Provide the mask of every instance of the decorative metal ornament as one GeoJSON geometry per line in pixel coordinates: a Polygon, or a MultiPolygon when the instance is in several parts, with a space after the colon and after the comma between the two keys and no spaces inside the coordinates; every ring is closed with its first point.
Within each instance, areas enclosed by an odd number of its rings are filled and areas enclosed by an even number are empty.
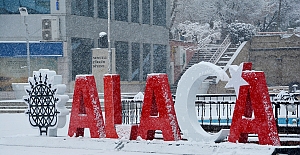
{"type": "Polygon", "coordinates": [[[31,90],[26,90],[30,98],[24,99],[28,104],[28,111],[25,113],[29,115],[29,120],[30,124],[34,127],[39,127],[40,131],[40,135],[42,135],[42,133],[46,133],[47,136],[48,128],[50,127],[54,127],[57,123],[57,114],[59,113],[56,108],[56,104],[59,99],[55,97],[56,89],[52,89],[51,84],[47,83],[48,78],[46,73],[45,78],[42,78],[42,73],[40,73],[39,77],[34,76],[34,83],[30,82],[31,90]]]}

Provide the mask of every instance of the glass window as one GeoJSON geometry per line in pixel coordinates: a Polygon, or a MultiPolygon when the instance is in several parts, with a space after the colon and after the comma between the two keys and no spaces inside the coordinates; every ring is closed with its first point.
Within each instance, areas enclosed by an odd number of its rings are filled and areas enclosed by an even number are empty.
{"type": "Polygon", "coordinates": [[[108,17],[108,0],[98,0],[98,17],[100,18],[107,19],[108,17]]]}
{"type": "Polygon", "coordinates": [[[92,17],[94,16],[94,10],[93,3],[94,5],[94,0],[72,0],[71,7],[72,8],[71,13],[73,15],[83,16],[92,17]]]}
{"type": "Polygon", "coordinates": [[[0,0],[0,5],[1,11],[4,7],[4,3],[5,5],[4,0],[0,0]]]}
{"type": "Polygon", "coordinates": [[[162,45],[154,44],[153,47],[154,52],[153,53],[153,66],[154,64],[153,68],[153,72],[156,73],[166,73],[166,67],[167,63],[166,58],[167,57],[166,54],[166,45],[162,45]]]}
{"type": "Polygon", "coordinates": [[[138,43],[132,43],[132,56],[131,60],[132,62],[132,66],[131,81],[139,81],[140,67],[140,44],[138,43]]]}
{"type": "Polygon", "coordinates": [[[154,0],[153,3],[153,24],[155,25],[162,26],[166,26],[166,0],[154,0]]]}
{"type": "MultiPolygon", "coordinates": [[[[49,13],[50,15],[50,0],[36,0],[30,4],[32,5],[30,6],[35,6],[35,11],[37,11],[36,14],[40,14],[42,13],[47,14],[49,13]]],[[[26,2],[29,0],[23,0],[24,2],[27,1],[26,2]]],[[[30,14],[30,11],[29,12],[30,14]]]]}
{"type": "Polygon", "coordinates": [[[151,49],[151,44],[144,43],[143,46],[143,65],[142,63],[143,67],[143,81],[146,81],[147,75],[148,74],[152,73],[151,72],[151,51],[150,53],[151,49]]]}
{"type": "Polygon", "coordinates": [[[26,7],[29,14],[50,14],[50,0],[29,0],[31,1],[25,0],[1,0],[0,3],[0,14],[19,14],[18,8],[21,6],[24,7],[26,7]]]}
{"type": "Polygon", "coordinates": [[[4,0],[2,3],[3,6],[1,6],[1,14],[19,14],[19,13],[18,9],[21,5],[19,1],[20,0],[4,0]]]}
{"type": "Polygon", "coordinates": [[[126,21],[127,23],[128,19],[128,1],[122,0],[114,0],[114,8],[115,16],[115,20],[122,21],[126,21]]]}
{"type": "Polygon", "coordinates": [[[115,43],[116,57],[115,55],[116,67],[116,73],[120,75],[121,82],[122,81],[127,81],[128,79],[128,70],[129,66],[128,59],[128,42],[116,41],[115,43]]]}
{"type": "Polygon", "coordinates": [[[143,8],[142,13],[142,18],[143,24],[150,24],[150,0],[142,0],[142,10],[143,8]]]}
{"type": "Polygon", "coordinates": [[[93,39],[85,38],[71,38],[72,54],[72,79],[74,80],[76,76],[76,75],[83,74],[91,74],[92,72],[92,54],[91,50],[94,46],[94,44],[93,39]]]}
{"type": "Polygon", "coordinates": [[[131,22],[138,23],[139,23],[139,0],[131,0],[131,22]]]}

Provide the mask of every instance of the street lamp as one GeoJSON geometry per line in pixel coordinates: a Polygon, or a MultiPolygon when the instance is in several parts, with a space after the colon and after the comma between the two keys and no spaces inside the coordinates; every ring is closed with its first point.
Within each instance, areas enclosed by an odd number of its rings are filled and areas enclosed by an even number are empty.
{"type": "Polygon", "coordinates": [[[28,12],[26,7],[20,7],[19,9],[20,15],[24,17],[24,22],[26,29],[26,39],[27,55],[27,63],[28,73],[28,77],[30,77],[30,56],[29,41],[29,36],[28,25],[25,20],[26,20],[26,16],[28,16],[28,12]]]}
{"type": "Polygon", "coordinates": [[[111,15],[110,11],[111,13],[110,9],[111,11],[110,4],[110,0],[108,0],[108,31],[107,35],[108,43],[108,62],[109,60],[108,69],[108,73],[110,74],[112,73],[111,68],[111,49],[110,34],[110,21],[111,15]]]}

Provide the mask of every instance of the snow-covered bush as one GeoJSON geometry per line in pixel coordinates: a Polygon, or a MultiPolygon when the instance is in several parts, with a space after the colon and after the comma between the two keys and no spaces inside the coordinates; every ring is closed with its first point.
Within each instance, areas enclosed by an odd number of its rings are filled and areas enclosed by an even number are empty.
{"type": "Polygon", "coordinates": [[[227,30],[231,38],[232,43],[237,44],[241,43],[241,42],[250,40],[253,35],[255,35],[256,29],[256,27],[250,24],[242,23],[232,23],[228,25],[227,30]]]}
{"type": "Polygon", "coordinates": [[[173,36],[173,39],[191,42],[197,42],[199,45],[204,43],[210,43],[220,39],[221,35],[221,22],[214,22],[201,24],[197,22],[194,22],[187,21],[180,23],[176,26],[175,25],[171,32],[173,36]]]}

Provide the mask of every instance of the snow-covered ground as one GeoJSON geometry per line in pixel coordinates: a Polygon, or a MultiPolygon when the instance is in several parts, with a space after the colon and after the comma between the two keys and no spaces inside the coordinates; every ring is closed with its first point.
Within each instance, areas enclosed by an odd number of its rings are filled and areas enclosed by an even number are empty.
{"type": "Polygon", "coordinates": [[[119,140],[101,139],[93,139],[89,138],[89,133],[87,130],[85,133],[88,137],[74,138],[67,137],[69,118],[66,125],[63,129],[58,129],[58,137],[53,137],[39,136],[39,132],[37,128],[31,127],[29,123],[28,118],[25,114],[0,114],[0,155],[25,155],[40,154],[47,155],[60,154],[65,155],[69,154],[78,155],[93,155],[116,154],[129,154],[127,155],[150,154],[146,152],[119,151],[115,148],[118,144],[119,140]]]}
{"type": "Polygon", "coordinates": [[[39,136],[39,132],[37,128],[32,128],[29,123],[28,118],[25,114],[0,114],[0,155],[24,155],[41,154],[45,155],[62,154],[91,155],[114,154],[126,154],[130,155],[147,154],[187,154],[216,155],[220,154],[225,155],[241,154],[245,155],[256,154],[272,154],[275,147],[271,146],[262,146],[254,144],[245,144],[221,143],[217,144],[213,143],[181,141],[173,142],[165,142],[161,140],[145,141],[146,140],[131,141],[120,139],[106,139],[90,138],[87,129],[85,137],[76,138],[67,136],[68,126],[69,120],[64,128],[58,130],[58,137],[53,137],[39,136]]]}

